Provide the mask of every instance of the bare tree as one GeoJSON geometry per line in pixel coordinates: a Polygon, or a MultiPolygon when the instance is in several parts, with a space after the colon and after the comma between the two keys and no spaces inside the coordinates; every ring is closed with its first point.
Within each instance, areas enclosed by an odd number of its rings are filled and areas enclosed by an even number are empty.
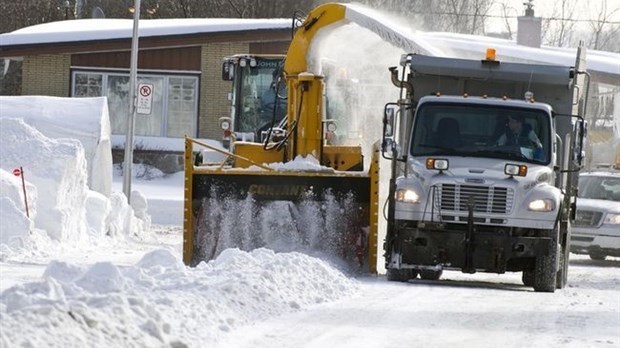
{"type": "Polygon", "coordinates": [[[515,8],[511,7],[504,3],[501,4],[501,9],[502,17],[504,22],[506,33],[507,33],[506,38],[511,40],[515,38],[514,35],[513,31],[510,24],[509,18],[512,17],[516,17],[517,10],[515,8]]]}
{"type": "Polygon", "coordinates": [[[567,46],[571,43],[571,39],[574,32],[576,22],[574,17],[576,6],[576,2],[573,0],[557,0],[551,17],[544,19],[542,24],[543,40],[544,43],[551,46],[563,47],[567,46]]]}
{"type": "Polygon", "coordinates": [[[589,48],[600,50],[604,50],[606,49],[610,51],[618,51],[620,38],[620,25],[611,23],[611,19],[616,14],[620,12],[620,7],[609,9],[607,2],[607,0],[603,0],[600,7],[594,9],[596,12],[594,16],[595,20],[590,21],[589,24],[591,31],[591,38],[588,40],[589,48]]]}

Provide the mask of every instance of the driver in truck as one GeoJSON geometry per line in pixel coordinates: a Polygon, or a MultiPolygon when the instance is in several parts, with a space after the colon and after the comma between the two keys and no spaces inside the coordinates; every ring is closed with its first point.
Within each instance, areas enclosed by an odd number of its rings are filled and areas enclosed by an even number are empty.
{"type": "Polygon", "coordinates": [[[530,125],[525,122],[523,115],[509,115],[507,125],[505,132],[501,135],[497,141],[497,145],[501,146],[508,145],[516,145],[530,148],[533,147],[533,157],[540,160],[542,155],[543,157],[542,144],[538,137],[530,125]]]}
{"type": "Polygon", "coordinates": [[[500,137],[497,142],[498,146],[515,144],[514,145],[530,146],[533,145],[537,148],[542,148],[542,144],[530,125],[525,123],[523,115],[509,115],[506,130],[500,137]]]}

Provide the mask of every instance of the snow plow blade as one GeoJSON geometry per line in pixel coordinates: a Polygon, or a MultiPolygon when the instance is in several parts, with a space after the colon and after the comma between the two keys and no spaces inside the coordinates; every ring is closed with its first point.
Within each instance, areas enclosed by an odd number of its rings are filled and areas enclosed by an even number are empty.
{"type": "Polygon", "coordinates": [[[336,263],[348,270],[376,273],[377,243],[378,151],[373,152],[373,160],[368,173],[363,172],[286,170],[267,170],[260,168],[230,169],[214,166],[209,167],[197,166],[192,163],[192,139],[186,140],[185,166],[185,200],[183,261],[190,266],[216,258],[224,249],[233,248],[248,250],[264,247],[279,252],[296,251],[323,258],[336,263]]]}

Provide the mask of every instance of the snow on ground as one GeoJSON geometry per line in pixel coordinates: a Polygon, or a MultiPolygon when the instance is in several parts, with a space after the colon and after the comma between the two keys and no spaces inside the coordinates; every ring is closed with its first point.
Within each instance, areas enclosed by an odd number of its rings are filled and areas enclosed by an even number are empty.
{"type": "Polygon", "coordinates": [[[13,287],[3,292],[0,298],[0,323],[3,345],[45,346],[52,342],[56,346],[69,347],[152,346],[191,347],[209,346],[229,331],[275,316],[304,309],[348,295],[356,289],[358,283],[321,261],[298,253],[278,254],[266,249],[258,249],[249,253],[229,248],[214,261],[189,268],[182,264],[177,255],[165,250],[156,250],[148,253],[135,265],[121,268],[110,262],[100,262],[87,267],[53,260],[46,268],[42,280],[13,287]]]}

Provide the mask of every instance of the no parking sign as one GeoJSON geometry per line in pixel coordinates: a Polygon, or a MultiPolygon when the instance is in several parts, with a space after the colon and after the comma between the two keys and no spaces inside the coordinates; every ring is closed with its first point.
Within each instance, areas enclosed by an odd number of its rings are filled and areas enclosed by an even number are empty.
{"type": "Polygon", "coordinates": [[[138,94],[136,110],[137,114],[151,114],[152,102],[153,84],[141,83],[138,86],[138,94]]]}

